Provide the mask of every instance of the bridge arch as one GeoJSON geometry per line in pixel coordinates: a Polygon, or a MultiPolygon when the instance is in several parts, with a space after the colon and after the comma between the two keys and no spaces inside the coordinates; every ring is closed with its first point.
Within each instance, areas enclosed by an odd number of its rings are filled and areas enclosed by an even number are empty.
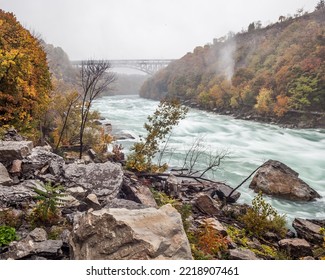
{"type": "MultiPolygon", "coordinates": [[[[139,70],[146,73],[150,75],[154,74],[161,69],[166,67],[169,63],[173,61],[172,59],[137,59],[133,60],[104,60],[106,62],[107,61],[111,64],[112,68],[129,68],[139,70]]],[[[77,61],[72,61],[72,65],[79,66],[82,64],[82,63],[81,59],[77,61]]],[[[94,62],[99,61],[97,62],[104,61],[102,60],[94,60],[94,62]]]]}

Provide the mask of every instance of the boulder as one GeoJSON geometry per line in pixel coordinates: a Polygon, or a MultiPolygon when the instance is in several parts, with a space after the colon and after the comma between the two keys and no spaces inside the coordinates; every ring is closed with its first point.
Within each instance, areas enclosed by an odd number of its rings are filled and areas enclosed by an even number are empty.
{"type": "Polygon", "coordinates": [[[18,159],[22,159],[29,155],[30,154],[33,147],[33,145],[32,141],[0,141],[0,162],[5,163],[11,163],[13,160],[18,159]]]}
{"type": "Polygon", "coordinates": [[[206,194],[198,194],[194,201],[196,207],[203,213],[209,215],[216,215],[220,214],[220,205],[215,201],[208,195],[206,194]]]}
{"type": "Polygon", "coordinates": [[[123,173],[121,165],[109,162],[99,163],[79,164],[75,163],[69,164],[64,166],[64,176],[66,180],[66,184],[70,187],[81,187],[89,191],[89,193],[94,193],[98,198],[99,202],[106,204],[110,200],[116,197],[120,190],[122,185],[123,177],[123,173]]]}
{"type": "Polygon", "coordinates": [[[74,187],[66,189],[66,193],[67,193],[71,195],[77,199],[80,200],[82,200],[86,197],[87,191],[85,190],[81,187],[74,187]]]}
{"type": "Polygon", "coordinates": [[[217,184],[213,184],[214,188],[215,188],[212,194],[212,195],[213,198],[218,197],[219,200],[227,199],[228,204],[229,203],[235,203],[239,198],[241,194],[237,191],[233,191],[233,188],[225,184],[221,183],[215,183],[217,184]]]}
{"type": "Polygon", "coordinates": [[[14,175],[15,174],[20,174],[22,171],[22,160],[16,159],[17,160],[13,160],[12,165],[9,171],[10,173],[14,175]]]}
{"type": "Polygon", "coordinates": [[[3,186],[7,186],[12,184],[12,179],[11,179],[7,170],[5,166],[0,162],[0,189],[3,186]]]}
{"type": "Polygon", "coordinates": [[[0,187],[0,207],[13,206],[17,207],[18,206],[26,206],[30,205],[33,201],[36,194],[34,191],[34,188],[42,189],[43,188],[43,184],[39,181],[35,180],[27,180],[20,183],[20,184],[7,187],[0,187]]]}
{"type": "Polygon", "coordinates": [[[181,182],[179,180],[175,175],[171,174],[170,174],[166,180],[167,194],[171,196],[172,197],[178,198],[181,186],[181,182]]]}
{"type": "Polygon", "coordinates": [[[54,176],[61,176],[64,164],[64,159],[58,155],[51,152],[49,150],[47,147],[42,147],[38,146],[33,149],[32,150],[30,155],[26,157],[23,161],[23,171],[26,175],[26,173],[35,174],[35,172],[45,173],[47,170],[54,176]]]}
{"type": "Polygon", "coordinates": [[[62,240],[47,240],[39,242],[34,241],[29,235],[27,237],[19,241],[14,241],[8,246],[8,250],[4,253],[0,254],[0,260],[11,259],[17,260],[20,259],[36,259],[40,257],[43,259],[60,259],[64,258],[63,252],[62,252],[61,248],[63,244],[62,240]]]}
{"type": "Polygon", "coordinates": [[[249,187],[253,189],[256,193],[261,191],[266,194],[290,200],[297,201],[310,201],[321,196],[306,183],[298,177],[299,174],[284,164],[278,161],[269,160],[260,168],[259,168],[251,182],[249,187]]]}
{"type": "Polygon", "coordinates": [[[47,240],[47,232],[42,228],[35,228],[34,230],[29,233],[29,235],[35,242],[39,242],[47,240]]]}
{"type": "Polygon", "coordinates": [[[115,198],[107,203],[105,206],[105,208],[109,209],[110,208],[123,208],[131,210],[136,209],[142,209],[149,208],[149,206],[135,202],[135,201],[123,199],[119,199],[115,198]]]}
{"type": "Polygon", "coordinates": [[[94,194],[90,194],[86,197],[85,202],[88,206],[88,207],[93,209],[96,210],[100,210],[102,208],[100,204],[96,195],[94,194]]]}
{"type": "Polygon", "coordinates": [[[224,237],[228,235],[226,229],[217,219],[213,218],[207,218],[200,221],[198,222],[203,225],[206,224],[208,224],[209,225],[223,236],[225,236],[224,237]]]}
{"type": "Polygon", "coordinates": [[[126,199],[149,206],[150,207],[157,207],[157,205],[152,193],[148,187],[143,185],[135,179],[124,176],[123,182],[122,191],[126,199]]]}
{"type": "Polygon", "coordinates": [[[126,133],[122,132],[120,133],[114,134],[114,139],[117,140],[122,140],[135,139],[135,137],[129,133],[126,133]]]}
{"type": "Polygon", "coordinates": [[[279,241],[279,245],[280,249],[284,250],[289,255],[293,258],[297,259],[303,257],[309,256],[313,256],[312,250],[310,244],[304,239],[294,238],[292,239],[283,239],[279,241]]]}
{"type": "Polygon", "coordinates": [[[310,221],[303,219],[297,218],[293,221],[292,225],[296,231],[299,238],[302,238],[314,244],[322,245],[323,241],[323,236],[320,232],[321,228],[321,226],[314,223],[310,221]]]}
{"type": "Polygon", "coordinates": [[[230,249],[229,252],[229,259],[232,260],[257,260],[260,259],[256,257],[255,253],[248,249],[242,248],[237,248],[235,249],[230,249]]]}
{"type": "Polygon", "coordinates": [[[84,214],[79,217],[74,224],[73,230],[70,235],[70,248],[72,259],[81,260],[81,259],[94,260],[98,259],[105,260],[144,259],[162,259],[171,260],[192,259],[191,250],[185,233],[183,228],[180,214],[170,205],[165,205],[159,209],[149,208],[136,210],[120,209],[103,209],[84,214]]]}
{"type": "Polygon", "coordinates": [[[17,130],[16,130],[13,128],[9,128],[4,135],[3,138],[4,141],[23,141],[25,140],[24,137],[23,137],[19,134],[18,134],[17,130]]]}

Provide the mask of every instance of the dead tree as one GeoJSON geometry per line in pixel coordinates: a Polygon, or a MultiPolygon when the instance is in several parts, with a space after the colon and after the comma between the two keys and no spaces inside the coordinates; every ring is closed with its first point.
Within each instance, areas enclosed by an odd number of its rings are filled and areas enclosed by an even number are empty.
{"type": "Polygon", "coordinates": [[[82,158],[83,149],[84,145],[83,140],[84,133],[92,103],[99,95],[105,91],[110,89],[109,87],[116,79],[116,75],[110,71],[111,67],[110,62],[101,60],[101,61],[88,60],[82,62],[80,71],[82,92],[81,116],[80,133],[79,137],[80,143],[80,150],[79,157],[82,158]]]}
{"type": "Polygon", "coordinates": [[[212,149],[204,143],[204,137],[202,136],[196,139],[190,148],[185,155],[185,156],[181,170],[181,174],[194,175],[198,177],[204,177],[205,173],[209,171],[213,172],[220,167],[221,161],[225,159],[229,155],[228,150],[225,150],[212,152],[212,149]],[[199,162],[205,162],[204,166],[199,167],[199,162]]]}

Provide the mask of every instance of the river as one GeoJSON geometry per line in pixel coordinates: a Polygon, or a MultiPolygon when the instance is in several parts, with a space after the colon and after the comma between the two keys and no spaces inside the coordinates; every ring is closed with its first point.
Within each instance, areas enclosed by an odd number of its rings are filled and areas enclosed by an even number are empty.
{"type": "MultiPolygon", "coordinates": [[[[174,153],[168,153],[165,159],[170,166],[182,166],[182,159],[186,152],[198,137],[203,138],[205,144],[211,152],[228,150],[228,156],[222,163],[218,170],[209,176],[218,181],[224,181],[234,188],[240,183],[257,167],[269,159],[278,160],[284,163],[300,174],[299,176],[320,194],[322,198],[312,202],[297,203],[265,196],[266,200],[282,214],[286,215],[289,225],[294,217],[320,219],[325,219],[325,130],[315,129],[287,129],[272,125],[243,120],[235,119],[229,116],[223,116],[212,113],[194,109],[190,109],[185,119],[175,128],[169,141],[169,150],[174,153]]],[[[93,109],[98,110],[113,126],[114,130],[132,134],[137,139],[120,141],[124,147],[125,153],[133,143],[139,139],[139,135],[145,135],[143,125],[147,120],[147,116],[153,113],[159,102],[141,98],[137,96],[130,96],[106,96],[96,100],[93,104],[93,109]]],[[[256,194],[248,187],[250,180],[239,189],[241,195],[239,202],[250,204],[256,194]]]]}

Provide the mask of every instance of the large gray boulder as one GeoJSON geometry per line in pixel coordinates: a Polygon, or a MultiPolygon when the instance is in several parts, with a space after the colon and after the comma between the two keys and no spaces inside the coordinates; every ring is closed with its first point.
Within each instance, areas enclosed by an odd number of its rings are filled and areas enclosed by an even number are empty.
{"type": "Polygon", "coordinates": [[[33,145],[32,141],[0,141],[0,162],[7,163],[11,163],[13,160],[18,159],[22,159],[29,155],[30,154],[33,147],[33,145]]]}
{"type": "Polygon", "coordinates": [[[299,174],[284,164],[278,161],[269,160],[257,171],[251,182],[249,187],[253,189],[257,192],[261,191],[266,194],[290,200],[297,201],[308,201],[313,200],[320,197],[320,195],[306,183],[298,177],[299,174]]]}
{"type": "Polygon", "coordinates": [[[105,260],[144,259],[169,259],[171,260],[192,259],[190,247],[182,223],[180,214],[170,205],[165,205],[159,209],[151,208],[133,210],[123,209],[102,209],[98,211],[83,214],[75,221],[73,230],[70,236],[70,246],[72,259],[81,259],[94,260],[98,259],[105,260]]]}
{"type": "Polygon", "coordinates": [[[123,171],[121,165],[110,162],[106,162],[104,163],[98,163],[80,164],[76,163],[70,164],[64,166],[64,176],[66,180],[66,184],[70,187],[81,187],[85,189],[90,193],[94,193],[98,198],[99,202],[106,204],[110,200],[116,197],[120,190],[122,185],[123,179],[123,171]]]}

